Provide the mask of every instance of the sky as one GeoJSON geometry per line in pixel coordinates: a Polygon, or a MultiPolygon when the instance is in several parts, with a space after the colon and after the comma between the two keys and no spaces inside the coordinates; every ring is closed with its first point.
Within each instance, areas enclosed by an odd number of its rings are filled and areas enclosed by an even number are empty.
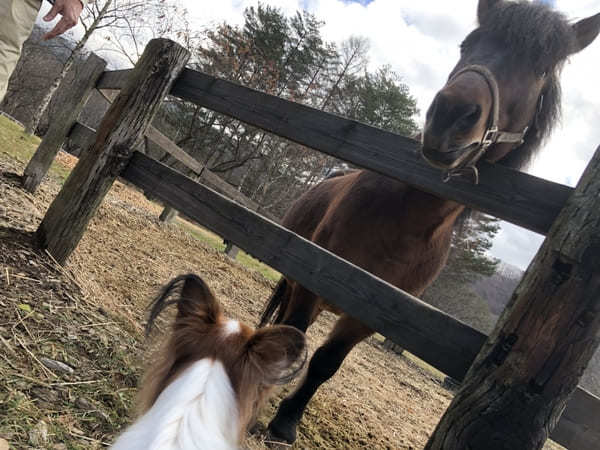
{"type": "MultiPolygon", "coordinates": [[[[449,1],[445,0],[262,0],[266,4],[276,6],[290,15],[299,9],[306,9],[325,22],[322,32],[326,40],[339,43],[353,35],[364,36],[370,40],[370,63],[372,70],[387,63],[401,76],[417,100],[420,111],[419,122],[423,123],[424,115],[436,92],[442,87],[449,72],[458,60],[460,42],[476,25],[477,0],[449,1]]],[[[563,70],[562,80],[563,92],[563,115],[562,122],[528,172],[536,176],[571,186],[575,185],[600,141],[600,92],[596,82],[600,59],[600,37],[587,48],[573,56],[563,70]]],[[[491,252],[495,256],[522,269],[526,268],[543,240],[542,236],[503,222],[501,230],[496,237],[491,252]]],[[[193,24],[200,28],[208,24],[226,21],[233,24],[242,24],[244,8],[258,4],[256,0],[180,0],[188,10],[193,24]]],[[[600,12],[600,0],[544,0],[571,19],[578,20],[600,12]]]]}

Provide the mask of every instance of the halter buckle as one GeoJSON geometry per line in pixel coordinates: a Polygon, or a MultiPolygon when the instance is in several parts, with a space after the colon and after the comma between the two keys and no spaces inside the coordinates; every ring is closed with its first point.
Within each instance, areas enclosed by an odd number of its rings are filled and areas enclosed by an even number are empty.
{"type": "Polygon", "coordinates": [[[488,128],[485,133],[481,141],[481,145],[483,148],[487,148],[495,142],[497,138],[498,132],[499,131],[497,126],[493,126],[489,128],[488,128]]]}

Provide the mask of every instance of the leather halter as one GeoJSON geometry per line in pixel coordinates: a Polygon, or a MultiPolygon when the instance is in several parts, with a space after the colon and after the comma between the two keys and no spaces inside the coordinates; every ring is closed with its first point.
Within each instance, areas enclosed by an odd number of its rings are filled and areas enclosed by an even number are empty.
{"type": "Polygon", "coordinates": [[[491,95],[492,103],[486,129],[478,145],[471,150],[466,152],[454,162],[452,166],[444,173],[443,182],[448,182],[451,178],[464,175],[466,172],[470,172],[474,177],[474,183],[478,185],[479,177],[478,171],[475,165],[491,145],[498,143],[512,143],[523,144],[528,127],[525,127],[522,132],[498,131],[500,100],[500,96],[497,82],[494,76],[490,70],[484,66],[478,65],[468,65],[456,72],[449,80],[450,81],[467,72],[473,72],[479,75],[485,80],[491,95]]]}

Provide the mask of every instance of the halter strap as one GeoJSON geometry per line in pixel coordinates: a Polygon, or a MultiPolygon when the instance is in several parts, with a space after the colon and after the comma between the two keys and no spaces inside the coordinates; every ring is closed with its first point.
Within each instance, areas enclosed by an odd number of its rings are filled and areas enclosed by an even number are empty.
{"type": "Polygon", "coordinates": [[[459,159],[457,167],[451,168],[444,174],[443,181],[446,182],[454,177],[463,175],[467,168],[475,174],[474,183],[478,185],[478,174],[475,164],[491,145],[497,143],[515,143],[522,144],[528,128],[527,126],[520,132],[498,131],[500,98],[498,85],[495,76],[487,67],[479,65],[468,65],[456,72],[449,80],[450,81],[467,72],[473,72],[479,75],[485,80],[491,95],[492,103],[487,125],[479,144],[470,152],[466,153],[463,157],[459,159]]]}

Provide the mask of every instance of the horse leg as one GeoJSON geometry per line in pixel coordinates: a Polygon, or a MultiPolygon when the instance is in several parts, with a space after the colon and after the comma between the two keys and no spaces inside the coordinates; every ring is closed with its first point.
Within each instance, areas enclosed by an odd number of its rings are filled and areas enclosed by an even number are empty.
{"type": "MultiPolygon", "coordinates": [[[[316,319],[321,311],[320,305],[321,299],[310,291],[294,281],[289,281],[289,284],[286,286],[279,283],[275,294],[283,298],[279,298],[280,307],[284,309],[279,311],[273,321],[274,325],[280,324],[289,325],[294,327],[305,333],[308,328],[316,319]]],[[[262,318],[259,326],[265,326],[268,322],[268,318],[274,313],[269,311],[274,305],[268,305],[262,318]]],[[[257,424],[255,417],[254,424],[250,427],[250,434],[255,434],[261,430],[262,425],[257,424]]]]}
{"type": "Polygon", "coordinates": [[[338,320],[334,328],[323,345],[316,350],[310,361],[306,375],[294,393],[282,401],[275,416],[268,426],[270,435],[273,439],[293,443],[296,438],[296,428],[300,421],[306,406],[321,384],[333,376],[341,365],[344,359],[354,346],[374,332],[349,316],[343,315],[338,320]]]}
{"type": "Polygon", "coordinates": [[[289,325],[294,327],[305,333],[308,328],[316,319],[321,311],[319,307],[320,301],[319,297],[314,294],[310,291],[297,283],[293,283],[290,290],[290,300],[285,310],[281,312],[279,320],[275,320],[275,324],[280,324],[289,325]]]}

